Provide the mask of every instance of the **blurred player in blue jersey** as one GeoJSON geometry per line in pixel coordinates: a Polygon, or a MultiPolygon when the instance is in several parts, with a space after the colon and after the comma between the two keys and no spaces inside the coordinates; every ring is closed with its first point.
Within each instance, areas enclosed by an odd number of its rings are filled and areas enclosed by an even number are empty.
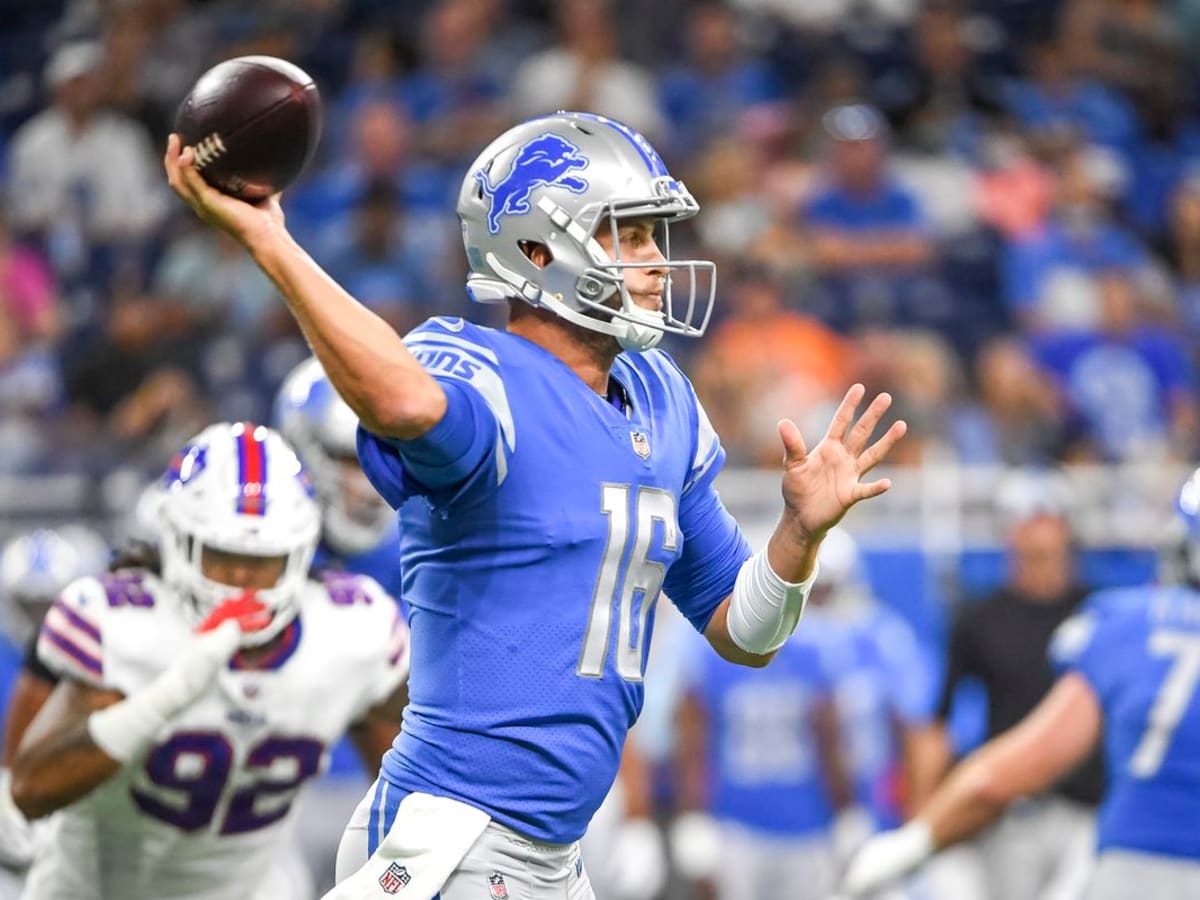
{"type": "Polygon", "coordinates": [[[891,400],[878,395],[855,423],[865,389],[851,387],[821,442],[809,450],[793,422],[781,421],[784,512],[766,548],[754,554],[712,486],[725,455],[686,377],[657,345],[665,334],[694,337],[705,331],[716,290],[712,262],[670,259],[669,224],[696,215],[699,206],[643,137],[611,119],[561,112],[515,126],[486,147],[465,176],[458,201],[473,300],[509,305],[507,331],[490,330],[456,319],[431,319],[404,339],[332,281],[287,234],[277,198],[255,206],[218,193],[196,172],[193,152],[172,135],[164,161],[172,188],[205,220],[235,236],[276,283],[334,386],[360,419],[359,456],[373,484],[400,515],[402,591],[413,613],[411,702],[379,780],[348,826],[338,867],[346,877],[329,898],[367,897],[402,891],[409,897],[472,898],[487,884],[493,898],[593,897],[576,843],[614,780],[625,735],[641,709],[643,668],[659,593],[663,590],[725,659],[750,666],[766,665],[797,626],[815,571],[820,539],[855,503],[888,490],[888,480],[862,481],[905,432],[899,421],[871,442],[891,400]]]}
{"type": "Polygon", "coordinates": [[[364,476],[356,454],[357,417],[334,389],[317,359],[311,357],[291,371],[276,396],[274,411],[275,426],[296,450],[310,472],[322,510],[322,533],[313,564],[315,569],[339,569],[373,578],[406,609],[400,594],[399,535],[394,514],[364,476]]]}
{"type": "Polygon", "coordinates": [[[933,691],[930,661],[924,655],[910,626],[901,616],[880,604],[871,593],[855,539],[842,528],[829,532],[820,553],[821,578],[811,597],[811,629],[804,633],[821,644],[836,687],[835,698],[857,801],[879,828],[895,827],[903,818],[904,775],[903,766],[905,744],[913,729],[928,722],[933,691]]]}
{"type": "Polygon", "coordinates": [[[900,829],[871,838],[851,864],[842,887],[851,896],[864,896],[920,863],[938,849],[963,839],[997,818],[1016,799],[1043,791],[1073,769],[1103,737],[1109,768],[1109,783],[1098,821],[1098,859],[1086,900],[1126,900],[1137,897],[1171,900],[1194,899],[1200,880],[1200,707],[1196,689],[1200,679],[1200,469],[1183,487],[1177,504],[1182,526],[1180,539],[1165,561],[1166,584],[1096,593],[1081,612],[1058,628],[1050,653],[1064,672],[1051,692],[1024,720],[968,757],[934,793],[918,817],[900,829]]]}
{"type": "Polygon", "coordinates": [[[853,799],[853,785],[841,751],[833,684],[819,645],[796,635],[781,647],[771,667],[763,672],[735,665],[707,652],[694,663],[689,690],[679,710],[679,739],[676,769],[682,809],[687,810],[673,829],[673,848],[681,868],[712,883],[718,900],[825,900],[835,884],[835,856],[830,837],[836,811],[848,808],[853,799]],[[717,835],[705,837],[699,814],[711,815],[717,835]]]}

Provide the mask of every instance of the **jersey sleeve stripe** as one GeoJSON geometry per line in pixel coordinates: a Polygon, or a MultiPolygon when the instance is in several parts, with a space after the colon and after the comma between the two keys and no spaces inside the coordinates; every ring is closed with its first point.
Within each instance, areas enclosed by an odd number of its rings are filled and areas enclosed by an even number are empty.
{"type": "Polygon", "coordinates": [[[60,598],[53,603],[52,608],[65,617],[74,628],[87,635],[99,646],[102,642],[101,633],[98,627],[68,606],[60,598]]]}
{"type": "Polygon", "coordinates": [[[103,673],[103,667],[100,660],[86,651],[68,637],[56,631],[49,623],[44,622],[39,637],[39,642],[44,642],[56,648],[69,657],[93,675],[100,677],[103,673]]]}
{"type": "Polygon", "coordinates": [[[80,621],[88,627],[82,628],[71,618],[69,609],[51,606],[43,622],[52,628],[60,635],[66,637],[93,657],[97,659],[102,658],[103,652],[99,632],[84,620],[80,621]]]}

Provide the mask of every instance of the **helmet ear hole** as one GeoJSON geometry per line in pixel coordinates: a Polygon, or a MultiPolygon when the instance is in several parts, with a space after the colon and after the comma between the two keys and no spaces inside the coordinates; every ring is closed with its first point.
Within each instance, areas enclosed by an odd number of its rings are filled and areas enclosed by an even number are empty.
{"type": "Polygon", "coordinates": [[[549,247],[544,243],[526,240],[518,241],[518,246],[522,253],[538,268],[544,268],[555,260],[549,247]]]}

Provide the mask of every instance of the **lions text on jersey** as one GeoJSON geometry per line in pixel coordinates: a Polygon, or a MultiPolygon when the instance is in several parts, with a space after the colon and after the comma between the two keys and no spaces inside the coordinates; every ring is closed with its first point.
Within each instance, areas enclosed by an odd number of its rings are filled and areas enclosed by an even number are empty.
{"type": "Polygon", "coordinates": [[[1108,789],[1099,814],[1098,841],[1100,851],[1121,850],[1200,861],[1200,748],[1200,593],[1184,587],[1148,587],[1102,592],[1089,600],[1086,610],[1060,626],[1050,649],[1057,664],[1080,673],[1094,689],[1104,712],[1104,738],[1109,777],[1108,789]]]}
{"type": "MultiPolygon", "coordinates": [[[[370,579],[338,574],[302,587],[297,615],[280,635],[277,651],[252,669],[241,666],[236,656],[202,697],[161,731],[153,747],[83,799],[55,814],[54,846],[33,864],[25,896],[29,900],[81,900],[119,897],[125,900],[215,900],[232,896],[256,897],[280,849],[298,792],[327,765],[328,748],[371,707],[391,696],[407,671],[408,632],[395,603],[370,579]]],[[[130,694],[146,686],[171,664],[193,633],[180,601],[158,577],[143,570],[125,570],[99,579],[85,578],[71,585],[46,616],[38,642],[38,654],[56,673],[91,687],[130,694]]]]}
{"type": "Polygon", "coordinates": [[[469,419],[482,441],[444,489],[425,487],[440,473],[416,472],[412,447],[360,432],[360,458],[375,487],[400,512],[403,595],[411,607],[413,672],[402,732],[384,761],[382,776],[398,789],[450,797],[483,809],[502,824],[535,839],[566,844],[579,838],[613,781],[624,737],[641,709],[643,672],[659,592],[664,589],[696,629],[703,630],[717,606],[730,592],[750,549],[711,485],[725,457],[690,384],[664,352],[618,355],[611,373],[623,403],[599,396],[554,355],[521,337],[454,320],[432,319],[405,339],[410,349],[446,391],[449,410],[438,431],[469,419]]]}

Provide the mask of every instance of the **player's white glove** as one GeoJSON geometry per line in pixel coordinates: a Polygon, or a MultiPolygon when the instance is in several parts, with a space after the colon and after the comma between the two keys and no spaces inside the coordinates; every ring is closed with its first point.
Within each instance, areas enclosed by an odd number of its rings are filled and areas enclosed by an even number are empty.
{"type": "Polygon", "coordinates": [[[116,761],[126,764],[137,756],[156,736],[163,726],[196,700],[208,687],[221,669],[238,649],[242,633],[257,630],[269,623],[271,615],[267,607],[255,598],[253,590],[219,604],[201,625],[178,659],[149,685],[112,706],[91,714],[88,719],[88,730],[95,744],[116,761]]]}
{"type": "Polygon", "coordinates": [[[698,811],[689,811],[681,814],[672,821],[669,832],[670,851],[676,869],[682,877],[692,881],[712,877],[722,857],[721,834],[719,823],[712,816],[698,811]]]}
{"type": "Polygon", "coordinates": [[[916,819],[899,829],[880,833],[868,839],[852,860],[842,880],[840,892],[853,897],[861,897],[883,888],[912,870],[930,857],[936,848],[928,824],[920,819],[916,819]]]}
{"type": "Polygon", "coordinates": [[[624,900],[649,900],[660,892],[665,884],[667,873],[667,863],[665,845],[662,833],[655,823],[645,818],[630,818],[623,821],[618,828],[614,837],[613,858],[619,862],[610,875],[609,887],[614,897],[624,900]]]}
{"type": "Polygon", "coordinates": [[[25,818],[13,801],[11,791],[11,771],[6,767],[0,769],[0,866],[18,871],[29,866],[33,859],[34,845],[34,836],[32,826],[25,818]]]}
{"type": "Polygon", "coordinates": [[[835,857],[839,864],[845,864],[866,842],[876,831],[874,818],[867,810],[859,806],[851,806],[838,813],[834,821],[831,835],[835,857]]]}

